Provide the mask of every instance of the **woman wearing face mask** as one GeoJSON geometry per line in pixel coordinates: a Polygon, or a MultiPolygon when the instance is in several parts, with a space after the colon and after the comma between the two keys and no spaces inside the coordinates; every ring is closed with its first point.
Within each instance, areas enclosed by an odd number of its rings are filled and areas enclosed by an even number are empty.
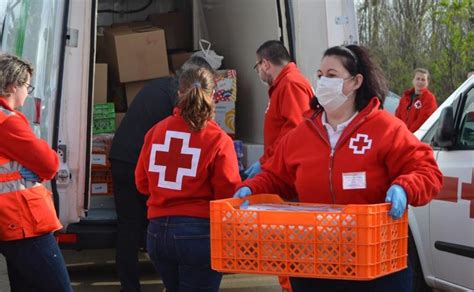
{"type": "MultiPolygon", "coordinates": [[[[440,190],[442,183],[442,175],[433,157],[433,152],[429,146],[420,142],[407,128],[405,124],[381,108],[387,90],[386,83],[380,70],[370,58],[366,48],[359,46],[351,45],[346,47],[340,46],[330,48],[324,53],[320,68],[317,72],[319,79],[316,90],[316,99],[311,103],[312,110],[306,114],[306,120],[289,133],[278,146],[272,159],[263,166],[263,172],[252,179],[245,181],[234,197],[244,197],[252,194],[267,193],[276,193],[287,199],[296,199],[301,202],[336,204],[368,204],[391,202],[390,216],[400,218],[406,210],[407,205],[420,206],[428,203],[440,190]]],[[[355,281],[301,278],[290,278],[293,291],[411,291],[412,272],[410,262],[407,269],[370,281],[355,281]]]]}

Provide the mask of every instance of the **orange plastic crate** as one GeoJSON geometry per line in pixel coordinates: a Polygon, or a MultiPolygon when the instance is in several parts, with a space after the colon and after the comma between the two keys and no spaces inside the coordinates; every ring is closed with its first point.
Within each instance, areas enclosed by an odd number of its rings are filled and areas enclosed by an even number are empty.
{"type": "MultiPolygon", "coordinates": [[[[265,274],[301,277],[360,280],[370,280],[407,268],[407,250],[408,228],[407,211],[400,220],[393,220],[388,214],[391,204],[355,205],[324,205],[343,208],[341,212],[301,212],[240,210],[241,198],[211,201],[211,261],[213,269],[223,272],[265,274]]],[[[251,204],[271,203],[297,205],[316,205],[318,204],[286,203],[278,195],[254,195],[247,198],[251,204]]]]}

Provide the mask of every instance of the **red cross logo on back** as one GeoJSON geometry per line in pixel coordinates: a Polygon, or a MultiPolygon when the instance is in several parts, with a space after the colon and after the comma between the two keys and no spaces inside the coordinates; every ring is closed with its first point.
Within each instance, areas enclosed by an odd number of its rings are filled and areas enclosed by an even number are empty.
{"type": "Polygon", "coordinates": [[[152,144],[149,165],[149,171],[159,173],[159,177],[157,186],[163,188],[178,190],[182,190],[182,181],[184,176],[195,177],[197,170],[201,149],[189,147],[190,134],[188,133],[173,131],[166,131],[164,144],[152,144]]]}
{"type": "Polygon", "coordinates": [[[354,154],[365,154],[366,151],[371,149],[372,141],[367,134],[357,134],[355,138],[350,138],[349,148],[352,149],[354,154]]]}

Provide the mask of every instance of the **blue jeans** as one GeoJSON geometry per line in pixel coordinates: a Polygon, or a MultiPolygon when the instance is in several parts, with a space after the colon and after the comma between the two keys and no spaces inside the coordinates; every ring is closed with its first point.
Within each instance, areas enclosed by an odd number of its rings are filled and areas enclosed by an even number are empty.
{"type": "Polygon", "coordinates": [[[209,219],[190,217],[179,217],[163,217],[152,219],[148,225],[147,248],[152,262],[157,270],[161,275],[164,284],[168,292],[205,291],[211,292],[218,291],[222,277],[222,274],[211,269],[210,264],[210,228],[209,219]]]}
{"type": "Polygon", "coordinates": [[[19,291],[23,292],[32,291],[56,291],[54,292],[72,291],[69,277],[63,257],[56,241],[52,233],[36,237],[10,241],[0,241],[0,252],[6,257],[9,280],[12,292],[19,291]]]}
{"type": "Polygon", "coordinates": [[[410,260],[408,262],[408,268],[400,271],[374,280],[368,281],[337,280],[325,279],[303,278],[290,277],[290,280],[293,292],[310,292],[314,291],[323,292],[350,292],[354,291],[387,292],[412,292],[413,273],[410,260]]]}

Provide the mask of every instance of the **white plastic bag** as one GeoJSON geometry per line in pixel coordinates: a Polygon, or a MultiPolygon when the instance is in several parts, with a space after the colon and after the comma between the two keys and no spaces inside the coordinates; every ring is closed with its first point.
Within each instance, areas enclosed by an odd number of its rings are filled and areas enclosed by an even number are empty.
{"type": "Polygon", "coordinates": [[[208,41],[203,39],[200,39],[199,44],[201,51],[196,52],[191,56],[198,56],[204,58],[214,70],[216,70],[220,68],[222,64],[223,56],[217,55],[215,51],[214,50],[210,50],[212,44],[208,41]],[[205,45],[208,47],[204,48],[204,46],[205,45]]]}

